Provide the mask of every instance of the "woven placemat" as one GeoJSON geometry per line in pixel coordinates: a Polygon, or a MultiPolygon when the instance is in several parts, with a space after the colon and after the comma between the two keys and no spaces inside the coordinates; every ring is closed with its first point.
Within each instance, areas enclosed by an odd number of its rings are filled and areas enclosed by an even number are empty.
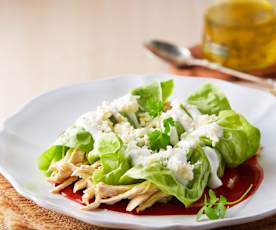
{"type": "MultiPolygon", "coordinates": [[[[13,230],[30,229],[42,230],[47,229],[56,230],[60,229],[85,230],[103,230],[107,228],[98,227],[90,225],[70,217],[68,217],[40,207],[35,204],[31,201],[26,199],[17,193],[7,180],[2,176],[0,174],[0,229],[11,229],[13,230]]],[[[230,76],[213,71],[200,67],[192,67],[185,69],[171,69],[171,72],[181,75],[200,76],[206,76],[218,78],[232,81],[236,80],[230,76]]],[[[268,230],[276,229],[276,214],[275,216],[259,221],[236,226],[226,227],[220,229],[227,230],[245,230],[250,229],[255,230],[259,229],[268,230]]],[[[276,77],[276,68],[271,68],[267,70],[261,70],[256,73],[264,77],[276,77]]],[[[191,49],[194,55],[201,58],[200,46],[196,46],[191,49]]]]}
{"type": "MultiPolygon", "coordinates": [[[[58,229],[67,230],[104,230],[108,228],[97,227],[90,225],[70,217],[68,217],[40,207],[31,201],[26,199],[17,193],[7,180],[0,174],[0,229],[23,230],[32,230],[30,229],[39,230],[60,230],[58,229]]],[[[258,229],[267,230],[272,230],[276,229],[276,215],[271,217],[258,221],[240,225],[221,228],[219,229],[223,230],[260,230],[258,229]]]]}
{"type": "Polygon", "coordinates": [[[31,201],[25,198],[18,194],[8,181],[0,174],[0,229],[23,230],[23,229],[48,230],[66,230],[104,230],[107,228],[102,228],[89,225],[85,223],[70,217],[68,217],[40,207],[31,201]]]}

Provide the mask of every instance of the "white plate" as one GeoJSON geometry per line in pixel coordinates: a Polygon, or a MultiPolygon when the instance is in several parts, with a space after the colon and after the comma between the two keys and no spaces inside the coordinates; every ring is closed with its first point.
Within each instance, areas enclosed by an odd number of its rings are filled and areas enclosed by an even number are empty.
{"type": "Polygon", "coordinates": [[[76,218],[85,222],[95,225],[117,228],[154,229],[190,228],[197,229],[208,228],[243,223],[263,218],[276,213],[276,185],[275,181],[276,169],[276,99],[267,93],[260,91],[239,86],[222,81],[203,78],[186,78],[169,75],[143,76],[132,75],[105,80],[95,81],[87,83],[58,89],[42,95],[32,100],[11,117],[2,125],[0,133],[0,171],[11,183],[20,194],[41,206],[76,218]],[[182,99],[203,83],[208,81],[213,83],[221,88],[229,99],[233,108],[245,115],[248,120],[261,129],[264,152],[260,159],[261,164],[264,169],[264,180],[257,192],[244,202],[234,207],[230,208],[225,219],[213,221],[196,222],[194,215],[160,216],[137,216],[104,210],[89,212],[79,211],[80,205],[59,195],[54,195],[49,192],[51,187],[44,176],[37,170],[36,159],[40,152],[46,149],[55,139],[60,132],[73,123],[78,116],[85,112],[93,109],[104,100],[111,100],[127,92],[132,88],[154,80],[159,80],[173,78],[175,82],[174,95],[182,99]]]}

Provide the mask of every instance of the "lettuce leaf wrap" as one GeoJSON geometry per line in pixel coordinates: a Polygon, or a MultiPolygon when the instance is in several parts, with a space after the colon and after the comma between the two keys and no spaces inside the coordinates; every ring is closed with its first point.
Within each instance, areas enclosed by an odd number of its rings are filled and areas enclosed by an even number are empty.
{"type": "Polygon", "coordinates": [[[61,134],[55,144],[39,155],[37,162],[39,168],[46,176],[50,176],[51,172],[49,168],[52,162],[55,162],[61,160],[65,155],[68,150],[72,148],[74,149],[78,149],[86,153],[92,150],[94,142],[94,140],[90,133],[86,131],[82,128],[75,127],[71,127],[61,134]]]}
{"type": "Polygon", "coordinates": [[[193,173],[194,175],[192,180],[186,186],[179,182],[176,178],[173,172],[159,163],[153,163],[147,166],[138,165],[128,170],[122,178],[123,181],[126,178],[140,179],[144,179],[151,182],[157,186],[160,190],[167,194],[174,196],[186,206],[184,207],[189,207],[190,205],[201,197],[208,182],[208,178],[210,173],[210,167],[209,162],[202,149],[199,145],[193,150],[191,150],[187,157],[190,163],[194,166],[193,173]]]}
{"type": "Polygon", "coordinates": [[[51,174],[51,170],[50,172],[49,168],[52,162],[55,162],[61,160],[65,155],[69,148],[69,147],[57,145],[54,145],[52,146],[42,153],[41,153],[37,159],[37,163],[40,170],[41,171],[47,176],[50,176],[51,174]]]}
{"type": "Polygon", "coordinates": [[[215,86],[209,83],[207,83],[203,85],[197,90],[189,96],[186,100],[189,104],[194,105],[196,106],[201,113],[206,114],[212,115],[213,114],[218,115],[219,112],[225,110],[230,110],[231,108],[228,100],[224,94],[223,95],[222,91],[215,86]]]}
{"type": "MultiPolygon", "coordinates": [[[[218,116],[218,120],[217,122],[222,128],[223,126],[224,134],[216,146],[217,151],[221,154],[223,159],[228,167],[236,167],[244,162],[254,155],[257,151],[260,146],[260,133],[259,129],[253,126],[241,115],[232,110],[228,101],[226,97],[218,88],[208,82],[207,84],[205,84],[187,98],[187,102],[191,104],[196,106],[201,113],[210,115],[214,114],[218,116]]],[[[223,169],[219,169],[220,173],[220,175],[223,169]]]]}
{"type": "Polygon", "coordinates": [[[260,146],[260,141],[261,135],[259,129],[253,126],[241,115],[237,113],[232,110],[226,110],[219,113],[217,122],[224,130],[224,134],[216,146],[216,149],[222,154],[223,158],[226,163],[228,167],[236,167],[241,164],[248,159],[255,155],[260,146]]]}
{"type": "Polygon", "coordinates": [[[125,172],[131,168],[131,159],[127,156],[124,153],[123,143],[118,136],[113,133],[104,134],[100,139],[96,141],[94,150],[88,154],[88,158],[90,162],[96,158],[97,154],[101,164],[101,168],[94,173],[92,178],[94,183],[103,182],[107,184],[117,185],[120,184],[129,184],[135,181],[134,180],[130,180],[123,182],[125,183],[120,182],[120,178],[125,172]]]}

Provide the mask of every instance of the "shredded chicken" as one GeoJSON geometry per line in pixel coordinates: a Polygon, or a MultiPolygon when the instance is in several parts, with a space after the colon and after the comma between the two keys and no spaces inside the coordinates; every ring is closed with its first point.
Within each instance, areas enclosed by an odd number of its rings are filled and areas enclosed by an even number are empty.
{"type": "Polygon", "coordinates": [[[59,184],[64,182],[68,177],[70,177],[75,167],[73,164],[62,160],[58,162],[51,165],[50,169],[53,170],[52,176],[48,178],[48,181],[55,184],[59,184]]]}
{"type": "MultiPolygon", "coordinates": [[[[93,186],[91,179],[92,174],[96,171],[99,166],[101,165],[97,162],[92,165],[81,165],[80,167],[76,167],[71,176],[77,176],[81,179],[74,184],[73,192],[76,192],[83,189],[93,186]]],[[[91,198],[93,198],[92,196],[91,198]]]]}
{"type": "MultiPolygon", "coordinates": [[[[138,198],[135,197],[145,194],[150,195],[160,190],[154,185],[148,182],[144,182],[135,186],[127,185],[126,186],[122,185],[115,186],[113,185],[106,185],[102,183],[97,184],[95,190],[95,201],[87,206],[82,208],[84,210],[90,210],[98,208],[100,204],[107,204],[111,205],[120,201],[124,199],[130,199],[128,200],[136,199],[136,203],[134,200],[130,205],[129,209],[131,209],[134,205],[136,208],[137,200],[138,198]]],[[[140,203],[139,201],[138,206],[140,203]]]]}
{"type": "Polygon", "coordinates": [[[85,179],[81,179],[77,181],[74,185],[73,192],[75,193],[80,190],[85,189],[87,186],[87,181],[85,179]]]}
{"type": "Polygon", "coordinates": [[[153,193],[144,193],[146,194],[138,195],[132,199],[131,199],[126,208],[126,211],[132,211],[137,207],[140,205],[150,197],[153,193]]]}
{"type": "Polygon", "coordinates": [[[55,187],[53,187],[55,188],[50,191],[53,193],[58,193],[63,189],[67,187],[73,183],[74,182],[78,180],[78,178],[76,177],[70,177],[61,184],[55,187]]]}
{"type": "Polygon", "coordinates": [[[130,186],[128,185],[120,185],[114,186],[116,185],[107,185],[101,182],[97,184],[97,191],[102,199],[104,198],[113,197],[120,194],[125,192],[129,190],[130,188],[130,186]]]}
{"type": "Polygon", "coordinates": [[[95,195],[95,187],[93,186],[91,186],[85,190],[84,189],[84,193],[82,197],[82,202],[87,205],[89,205],[90,201],[95,195]]]}
{"type": "Polygon", "coordinates": [[[59,184],[51,191],[54,193],[58,193],[65,188],[73,184],[73,191],[74,193],[78,191],[83,190],[82,202],[87,206],[82,207],[82,210],[93,210],[98,208],[102,204],[107,204],[111,205],[125,199],[129,200],[126,210],[132,212],[135,208],[137,212],[142,211],[151,206],[156,202],[166,201],[171,197],[161,192],[154,184],[146,181],[142,183],[133,185],[108,185],[101,182],[95,185],[93,184],[92,179],[93,173],[101,167],[100,162],[95,162],[94,164],[90,165],[86,162],[84,153],[78,150],[68,151],[62,160],[53,163],[49,168],[53,171],[48,180],[52,183],[59,184]],[[89,202],[94,198],[95,198],[93,202],[89,202]]]}
{"type": "Polygon", "coordinates": [[[48,179],[48,181],[55,184],[59,184],[63,183],[66,179],[70,177],[75,169],[76,169],[77,164],[83,163],[84,161],[84,153],[78,150],[74,150],[72,151],[68,151],[63,159],[57,162],[53,162],[50,167],[50,170],[54,171],[48,179]]]}
{"type": "Polygon", "coordinates": [[[139,206],[136,210],[138,212],[140,212],[146,209],[147,208],[151,207],[154,203],[159,202],[166,203],[171,197],[168,195],[160,191],[154,194],[148,199],[140,205],[139,206]]]}
{"type": "Polygon", "coordinates": [[[70,153],[70,157],[68,161],[69,162],[73,164],[77,164],[83,162],[84,160],[85,155],[84,152],[83,152],[79,150],[74,150],[70,153]]]}

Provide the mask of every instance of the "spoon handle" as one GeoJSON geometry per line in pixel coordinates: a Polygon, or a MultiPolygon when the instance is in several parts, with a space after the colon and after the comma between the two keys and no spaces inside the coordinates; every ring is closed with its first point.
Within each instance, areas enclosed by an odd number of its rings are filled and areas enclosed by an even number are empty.
{"type": "Polygon", "coordinates": [[[253,82],[263,86],[264,87],[269,90],[272,94],[276,95],[276,81],[270,78],[266,79],[259,77],[246,73],[242,72],[226,67],[222,66],[222,65],[210,62],[208,60],[202,59],[193,59],[193,65],[197,65],[205,67],[222,72],[240,79],[253,82]]]}

